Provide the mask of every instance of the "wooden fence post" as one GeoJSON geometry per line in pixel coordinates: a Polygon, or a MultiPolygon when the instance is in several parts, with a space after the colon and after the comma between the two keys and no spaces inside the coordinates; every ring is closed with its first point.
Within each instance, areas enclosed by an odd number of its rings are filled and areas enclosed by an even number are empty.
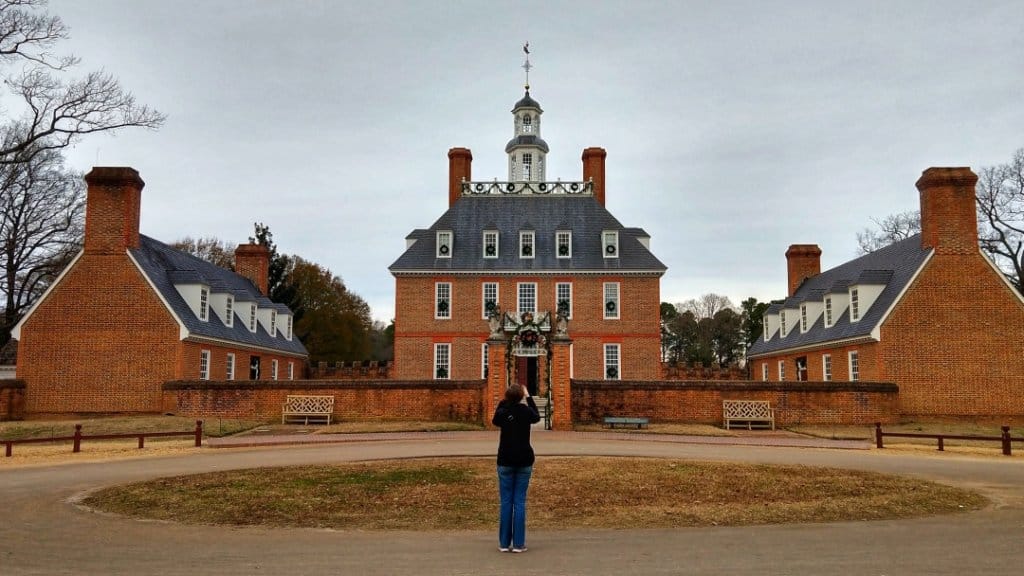
{"type": "Polygon", "coordinates": [[[1001,426],[1002,434],[1002,453],[1008,456],[1012,454],[1010,434],[1009,430],[1009,426],[1001,426]]]}
{"type": "Polygon", "coordinates": [[[202,420],[196,420],[195,437],[195,447],[201,447],[202,439],[202,424],[203,424],[202,420]]]}
{"type": "Polygon", "coordinates": [[[73,453],[80,453],[80,448],[82,436],[81,432],[82,426],[81,424],[75,424],[75,432],[73,438],[73,453]]]}
{"type": "Polygon", "coordinates": [[[884,448],[883,443],[883,439],[880,421],[875,423],[876,447],[880,449],[884,448]]]}

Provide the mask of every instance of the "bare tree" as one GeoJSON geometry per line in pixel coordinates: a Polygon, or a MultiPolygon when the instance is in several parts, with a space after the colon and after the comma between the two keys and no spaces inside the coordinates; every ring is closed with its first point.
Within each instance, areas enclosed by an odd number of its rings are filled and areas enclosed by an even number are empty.
{"type": "Polygon", "coordinates": [[[211,236],[194,239],[190,237],[183,238],[171,244],[173,248],[187,253],[226,269],[234,271],[234,254],[233,249],[220,239],[211,236]]]}
{"type": "Polygon", "coordinates": [[[920,232],[921,228],[920,221],[920,211],[908,211],[889,215],[881,220],[870,218],[875,225],[875,228],[866,228],[857,233],[858,253],[862,255],[872,252],[893,243],[910,237],[920,232]]]}
{"type": "Polygon", "coordinates": [[[4,312],[0,341],[6,342],[14,325],[73,257],[80,247],[84,221],[84,183],[81,175],[67,170],[58,151],[50,150],[43,151],[27,150],[27,161],[0,164],[0,270],[3,274],[0,293],[4,300],[4,312]]]}
{"type": "Polygon", "coordinates": [[[125,91],[111,74],[103,71],[93,71],[80,78],[69,78],[69,72],[79,61],[73,55],[57,55],[53,51],[58,42],[67,38],[69,30],[59,17],[46,12],[47,0],[0,0],[0,64],[13,68],[2,74],[4,83],[13,95],[24,103],[24,111],[17,115],[4,112],[0,130],[4,136],[0,154],[0,164],[31,161],[38,154],[66,147],[84,135],[127,127],[158,128],[166,118],[157,111],[136,102],[132,93],[125,91]]]}
{"type": "Polygon", "coordinates": [[[735,307],[727,296],[711,293],[703,295],[696,299],[691,299],[675,305],[679,312],[691,311],[697,320],[708,318],[712,318],[720,311],[726,309],[735,309],[735,307]]]}
{"type": "Polygon", "coordinates": [[[1024,277],[1022,273],[1024,252],[1024,204],[1024,147],[1017,150],[1009,163],[981,168],[976,192],[979,229],[979,243],[1017,288],[1019,292],[1024,293],[1024,277]]]}

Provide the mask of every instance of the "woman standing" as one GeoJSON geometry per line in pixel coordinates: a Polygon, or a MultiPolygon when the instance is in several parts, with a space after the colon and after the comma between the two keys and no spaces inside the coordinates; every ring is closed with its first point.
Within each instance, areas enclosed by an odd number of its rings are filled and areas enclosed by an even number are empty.
{"type": "Polygon", "coordinates": [[[536,403],[520,384],[512,384],[506,391],[505,397],[499,404],[492,419],[493,424],[501,428],[500,439],[497,457],[497,469],[500,499],[499,548],[500,552],[525,552],[526,497],[535,457],[530,441],[531,424],[539,422],[540,418],[536,403]]]}

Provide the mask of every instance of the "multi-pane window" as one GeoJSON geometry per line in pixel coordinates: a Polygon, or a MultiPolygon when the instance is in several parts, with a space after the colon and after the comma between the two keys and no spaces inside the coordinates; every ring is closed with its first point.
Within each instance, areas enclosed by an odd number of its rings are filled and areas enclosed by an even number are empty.
{"type": "Polygon", "coordinates": [[[536,283],[518,283],[518,315],[528,312],[534,315],[536,312],[536,305],[537,287],[536,283]]]}
{"type": "Polygon", "coordinates": [[[271,310],[270,315],[270,327],[269,332],[272,337],[276,337],[277,333],[276,329],[277,315],[277,310],[271,310]]]}
{"type": "Polygon", "coordinates": [[[806,332],[807,330],[808,321],[807,308],[805,303],[800,306],[801,322],[801,333],[806,332]]]}
{"type": "Polygon", "coordinates": [[[209,350],[201,350],[200,364],[199,369],[199,379],[204,380],[209,380],[210,376],[210,356],[211,354],[209,350]]]}
{"type": "Polygon", "coordinates": [[[531,181],[532,159],[532,154],[528,153],[524,153],[522,156],[522,173],[524,181],[531,181]]]}
{"type": "Polygon", "coordinates": [[[571,231],[558,231],[556,234],[556,252],[557,258],[571,258],[571,231]]]}
{"type": "Polygon", "coordinates": [[[833,323],[833,317],[832,300],[831,296],[827,296],[824,300],[825,327],[831,327],[833,323]]]}
{"type": "Polygon", "coordinates": [[[532,117],[528,114],[523,116],[522,120],[522,124],[523,132],[528,134],[532,132],[532,117]]]}
{"type": "Polygon", "coordinates": [[[762,381],[768,381],[769,377],[769,370],[767,362],[761,365],[762,369],[762,381]]]}
{"type": "Polygon", "coordinates": [[[278,359],[272,359],[271,364],[271,380],[278,380],[278,359]]]}
{"type": "Polygon", "coordinates": [[[787,332],[786,331],[787,327],[785,310],[780,310],[779,314],[780,324],[780,336],[785,337],[787,332]]]}
{"type": "Polygon", "coordinates": [[[606,380],[617,380],[621,379],[620,352],[620,344],[604,344],[604,374],[606,380]]]}
{"type": "Polygon", "coordinates": [[[233,311],[234,299],[232,295],[227,295],[225,303],[225,313],[226,311],[224,322],[227,327],[233,327],[233,318],[234,314],[233,311]]]}
{"type": "Polygon", "coordinates": [[[435,283],[435,319],[447,319],[451,318],[451,283],[443,282],[435,283]]]}
{"type": "Polygon", "coordinates": [[[290,361],[289,360],[288,365],[287,374],[288,380],[294,380],[294,362],[290,361]]]}
{"type": "Polygon", "coordinates": [[[286,325],[286,339],[290,341],[292,339],[293,331],[293,317],[290,315],[288,315],[286,325]]]}
{"type": "Polygon", "coordinates": [[[250,309],[249,320],[248,325],[250,332],[256,332],[257,326],[257,305],[254,303],[250,305],[250,309]]]}
{"type": "Polygon", "coordinates": [[[208,317],[209,299],[209,290],[205,288],[200,288],[200,296],[199,319],[203,321],[207,321],[208,317]]]}
{"type": "Polygon", "coordinates": [[[859,359],[857,351],[851,351],[848,353],[849,373],[849,381],[855,381],[859,380],[859,359]]]}
{"type": "Polygon", "coordinates": [[[823,381],[832,381],[832,360],[830,354],[825,354],[822,356],[823,374],[823,381]]]}
{"type": "Polygon", "coordinates": [[[534,258],[535,252],[535,233],[532,231],[522,231],[520,234],[520,258],[534,258]]]}
{"type": "Polygon", "coordinates": [[[483,258],[492,259],[498,258],[498,245],[499,235],[497,231],[483,231],[483,258]]]}
{"type": "Polygon", "coordinates": [[[785,362],[781,360],[778,363],[778,377],[779,381],[785,381],[785,362]]]}
{"type": "Polygon", "coordinates": [[[614,231],[607,231],[602,233],[603,241],[603,254],[605,258],[618,258],[618,232],[614,231]]]}
{"type": "Polygon", "coordinates": [[[489,347],[487,343],[483,343],[481,347],[481,376],[484,380],[488,378],[489,370],[489,347]]]}
{"type": "Polygon", "coordinates": [[[436,236],[437,240],[436,244],[437,248],[436,258],[451,258],[452,254],[452,231],[438,231],[436,236]]]}
{"type": "Polygon", "coordinates": [[[225,376],[226,380],[234,380],[235,368],[235,353],[227,353],[226,358],[226,367],[225,376]]]}
{"type": "Polygon", "coordinates": [[[851,322],[858,321],[860,316],[859,311],[859,290],[856,288],[852,288],[850,291],[850,308],[851,322]]]}
{"type": "Polygon", "coordinates": [[[450,359],[450,343],[438,343],[434,345],[434,379],[449,379],[450,359]]]}
{"type": "Polygon", "coordinates": [[[619,308],[619,283],[615,282],[608,282],[603,284],[604,300],[604,319],[617,319],[620,317],[619,308]]]}
{"type": "Polygon", "coordinates": [[[763,336],[766,342],[769,338],[769,329],[767,321],[763,321],[763,336]]]}
{"type": "Polygon", "coordinates": [[[499,302],[499,286],[497,282],[484,282],[482,285],[482,317],[485,319],[489,318],[491,312],[495,310],[499,302]]]}
{"type": "Polygon", "coordinates": [[[568,319],[572,319],[572,284],[568,282],[560,282],[556,284],[556,313],[561,315],[568,319]]]}

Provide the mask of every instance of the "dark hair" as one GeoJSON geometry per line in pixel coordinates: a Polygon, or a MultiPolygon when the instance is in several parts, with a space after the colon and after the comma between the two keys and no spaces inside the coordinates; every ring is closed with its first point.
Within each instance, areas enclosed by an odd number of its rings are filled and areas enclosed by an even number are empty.
{"type": "Polygon", "coordinates": [[[521,402],[525,395],[525,391],[522,385],[516,384],[511,384],[507,389],[505,395],[505,400],[510,403],[515,404],[521,402]]]}

